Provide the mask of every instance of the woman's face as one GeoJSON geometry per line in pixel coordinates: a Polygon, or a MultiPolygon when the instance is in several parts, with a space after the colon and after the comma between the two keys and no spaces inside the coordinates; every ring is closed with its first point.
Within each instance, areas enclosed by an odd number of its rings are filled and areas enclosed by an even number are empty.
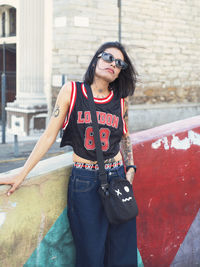
{"type": "MultiPolygon", "coordinates": [[[[105,61],[100,57],[97,62],[95,73],[95,76],[103,79],[109,83],[113,82],[118,76],[121,70],[121,69],[116,66],[115,61],[109,63],[105,61]]],[[[112,54],[115,59],[120,59],[124,61],[124,57],[122,53],[119,49],[115,48],[108,48],[103,51],[112,54]]]]}

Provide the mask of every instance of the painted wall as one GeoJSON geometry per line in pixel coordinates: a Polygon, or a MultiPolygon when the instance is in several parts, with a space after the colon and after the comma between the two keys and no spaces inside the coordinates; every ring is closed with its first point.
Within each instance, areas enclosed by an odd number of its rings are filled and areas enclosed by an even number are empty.
{"type": "MultiPolygon", "coordinates": [[[[139,208],[139,215],[137,219],[138,231],[139,266],[155,267],[176,266],[200,266],[200,244],[199,240],[200,232],[200,179],[199,175],[200,171],[199,159],[200,151],[200,116],[191,118],[148,130],[131,135],[135,159],[138,169],[133,185],[139,208]],[[139,258],[141,253],[142,260],[139,258]]],[[[67,187],[72,160],[72,153],[67,153],[41,162],[32,170],[21,188],[8,198],[5,193],[8,188],[0,185],[0,266],[13,267],[23,266],[27,267],[62,266],[73,267],[75,256],[74,246],[67,218],[67,187]]],[[[7,175],[17,172],[12,170],[7,175]]]]}
{"type": "MultiPolygon", "coordinates": [[[[67,194],[67,187],[72,161],[72,153],[67,153],[40,162],[30,173],[24,182],[22,187],[9,197],[4,194],[8,188],[7,186],[0,186],[0,267],[19,267],[24,265],[34,267],[54,266],[59,267],[64,263],[69,264],[66,266],[73,266],[74,256],[74,250],[72,238],[66,214],[67,194]]],[[[7,173],[9,175],[18,171],[16,169],[7,173]]]]}
{"type": "Polygon", "coordinates": [[[138,217],[138,246],[143,260],[144,266],[150,267],[169,266],[183,267],[194,266],[200,266],[200,167],[199,161],[200,157],[200,116],[180,121],[134,134],[132,136],[133,148],[136,162],[138,169],[133,186],[135,191],[136,198],[138,202],[140,213],[138,217]]]}

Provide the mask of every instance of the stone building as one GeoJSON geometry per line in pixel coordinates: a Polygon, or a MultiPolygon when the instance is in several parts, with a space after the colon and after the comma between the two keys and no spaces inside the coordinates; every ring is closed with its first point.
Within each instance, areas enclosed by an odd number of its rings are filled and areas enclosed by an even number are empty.
{"type": "MultiPolygon", "coordinates": [[[[6,96],[7,102],[11,102],[14,101],[16,93],[16,10],[15,6],[3,5],[1,5],[0,10],[0,78],[5,68],[6,69],[7,81],[7,85],[6,96]]],[[[1,95],[0,93],[0,108],[1,106],[1,95]]],[[[0,115],[1,113],[1,107],[0,109],[0,115]]]]}
{"type": "MultiPolygon", "coordinates": [[[[0,41],[6,51],[6,67],[16,61],[15,71],[16,73],[16,90],[14,102],[7,102],[6,112],[7,110],[7,127],[10,132],[17,135],[31,135],[41,131],[45,128],[47,116],[47,105],[48,93],[45,95],[45,46],[44,42],[45,36],[45,9],[45,1],[36,0],[32,1],[20,0],[21,1],[8,0],[4,1],[0,0],[0,9],[1,13],[0,18],[4,26],[5,23],[5,32],[2,25],[2,33],[0,41]],[[17,46],[16,57],[11,60],[7,58],[7,51],[11,44],[17,46]],[[17,26],[15,32],[11,34],[10,30],[12,23],[17,26]],[[9,12],[14,9],[16,12],[9,12]]],[[[9,81],[8,70],[4,70],[7,77],[7,81],[9,81]]],[[[9,100],[9,93],[6,99],[9,100]]],[[[1,57],[5,57],[1,52],[1,57]]],[[[7,86],[6,90],[8,90],[8,82],[7,86]]]]}
{"type": "MultiPolygon", "coordinates": [[[[68,80],[81,80],[93,54],[103,42],[118,40],[119,18],[118,20],[119,9],[118,5],[121,1],[121,39],[134,63],[139,74],[137,87],[134,97],[130,99],[131,107],[131,117],[135,122],[135,129],[147,128],[170,121],[195,115],[200,112],[200,82],[199,78],[200,62],[200,34],[199,30],[200,24],[200,2],[196,0],[187,1],[183,0],[151,0],[139,1],[123,0],[119,1],[115,0],[106,1],[102,0],[28,0],[15,1],[11,0],[0,0],[0,13],[7,6],[16,8],[17,22],[15,45],[17,42],[17,78],[16,101],[7,104],[8,119],[9,127],[17,127],[21,124],[24,133],[33,133],[35,128],[42,129],[45,119],[50,116],[58,92],[63,83],[68,80]]],[[[1,35],[0,41],[1,45],[7,37],[1,35]]],[[[10,12],[5,12],[6,17],[10,12]]]]}
{"type": "MultiPolygon", "coordinates": [[[[199,31],[200,19],[199,15],[200,9],[200,3],[194,0],[190,1],[166,1],[160,0],[156,1],[150,0],[140,1],[122,0],[122,42],[126,47],[135,64],[140,75],[134,102],[138,104],[148,103],[152,104],[157,103],[183,103],[198,102],[200,98],[199,88],[200,50],[200,35],[199,31]]],[[[98,45],[105,41],[118,39],[118,14],[117,1],[113,0],[109,1],[68,1],[66,6],[64,1],[60,0],[54,2],[53,11],[54,24],[53,25],[53,45],[52,70],[54,75],[63,73],[67,74],[69,79],[78,79],[82,76],[91,56],[96,49],[98,45]]]]}

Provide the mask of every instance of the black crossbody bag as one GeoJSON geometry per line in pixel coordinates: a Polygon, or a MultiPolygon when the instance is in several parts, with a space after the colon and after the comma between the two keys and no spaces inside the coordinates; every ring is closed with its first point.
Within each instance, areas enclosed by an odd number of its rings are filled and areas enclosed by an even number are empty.
{"type": "Polygon", "coordinates": [[[93,130],[96,149],[97,159],[99,168],[99,172],[100,186],[98,191],[104,207],[105,212],[109,222],[112,224],[118,224],[126,222],[134,218],[138,215],[138,209],[136,201],[133,194],[133,190],[132,186],[129,181],[121,177],[112,179],[109,184],[107,180],[107,175],[105,170],[104,163],[103,153],[101,147],[101,143],[99,133],[99,126],[97,120],[96,109],[91,89],[89,85],[85,84],[87,92],[89,104],[91,112],[93,130]]]}

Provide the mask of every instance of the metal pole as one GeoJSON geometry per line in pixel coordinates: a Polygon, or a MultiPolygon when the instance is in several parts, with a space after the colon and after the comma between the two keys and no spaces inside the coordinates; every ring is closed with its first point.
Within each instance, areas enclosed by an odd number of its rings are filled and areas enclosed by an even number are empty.
{"type": "Polygon", "coordinates": [[[1,94],[2,101],[1,106],[2,104],[2,144],[5,144],[6,140],[6,135],[5,133],[6,129],[5,125],[6,127],[6,113],[5,109],[6,103],[6,73],[5,75],[6,67],[6,63],[5,65],[6,60],[5,55],[6,57],[5,50],[5,43],[3,43],[3,72],[1,76],[1,80],[2,84],[1,86],[2,96],[1,94]]]}
{"type": "Polygon", "coordinates": [[[65,74],[62,74],[62,87],[65,83],[65,74]]]}
{"type": "Polygon", "coordinates": [[[118,6],[119,10],[118,19],[118,37],[120,44],[121,42],[121,0],[118,0],[118,6]]]}
{"type": "Polygon", "coordinates": [[[19,150],[18,139],[18,135],[15,134],[14,137],[14,153],[15,157],[18,157],[19,155],[19,150]]]}
{"type": "MultiPolygon", "coordinates": [[[[62,87],[65,83],[65,74],[62,74],[62,87]]],[[[60,132],[59,134],[60,136],[61,139],[63,135],[63,129],[61,127],[60,132]]]]}

